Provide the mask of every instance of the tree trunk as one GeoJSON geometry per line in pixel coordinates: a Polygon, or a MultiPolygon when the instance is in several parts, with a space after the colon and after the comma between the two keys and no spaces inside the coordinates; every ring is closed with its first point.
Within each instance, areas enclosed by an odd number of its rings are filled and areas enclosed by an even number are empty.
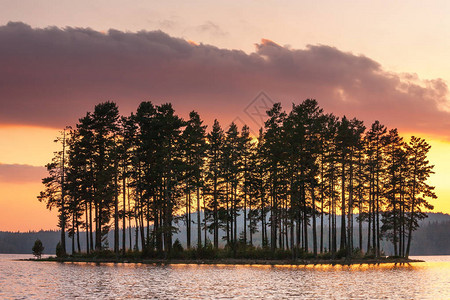
{"type": "Polygon", "coordinates": [[[122,255],[125,256],[126,252],[126,180],[125,173],[124,171],[123,178],[123,183],[122,181],[123,187],[123,192],[122,190],[123,196],[123,200],[122,225],[122,255]]]}
{"type": "Polygon", "coordinates": [[[349,183],[348,181],[349,189],[348,211],[347,220],[347,257],[350,257],[352,253],[353,247],[353,234],[352,230],[353,226],[353,220],[352,216],[353,210],[353,159],[352,154],[350,154],[349,165],[350,163],[349,170],[349,183]]]}
{"type": "Polygon", "coordinates": [[[413,178],[413,186],[411,194],[412,198],[410,214],[410,217],[408,229],[408,236],[406,250],[405,257],[408,258],[409,256],[411,242],[412,238],[413,224],[415,207],[416,193],[416,177],[417,173],[416,168],[417,170],[416,162],[414,163],[413,178]]]}
{"type": "Polygon", "coordinates": [[[202,246],[201,229],[201,224],[200,211],[201,213],[200,198],[199,188],[197,185],[197,238],[198,238],[197,243],[197,247],[199,250],[202,246]]]}
{"type": "Polygon", "coordinates": [[[119,254],[119,210],[118,205],[119,207],[118,190],[118,181],[117,168],[117,164],[115,164],[115,170],[116,172],[114,180],[115,187],[114,194],[115,192],[114,199],[114,251],[117,257],[119,254]]]}
{"type": "Polygon", "coordinates": [[[89,205],[89,244],[88,242],[91,251],[95,250],[94,249],[93,231],[93,227],[92,210],[92,203],[90,200],[89,205]]]}
{"type": "Polygon", "coordinates": [[[89,232],[88,211],[88,204],[89,203],[85,202],[85,225],[86,243],[86,253],[88,254],[90,253],[89,248],[90,250],[89,241],[89,232]]]}
{"type": "Polygon", "coordinates": [[[188,185],[186,182],[186,232],[187,244],[187,248],[190,249],[191,247],[191,228],[190,224],[191,216],[190,217],[191,211],[190,207],[191,209],[190,201],[191,203],[190,194],[190,190],[188,185]]]}
{"type": "Polygon", "coordinates": [[[341,229],[340,246],[340,250],[344,250],[347,248],[346,241],[346,224],[345,220],[346,212],[345,187],[346,189],[345,174],[345,168],[344,157],[342,157],[341,166],[342,164],[341,177],[341,229]]]}
{"type": "Polygon", "coordinates": [[[214,193],[213,197],[214,205],[214,246],[215,249],[218,249],[219,243],[219,235],[218,233],[219,229],[218,218],[218,214],[217,187],[217,176],[214,172],[214,193]]]}
{"type": "Polygon", "coordinates": [[[316,201],[315,196],[314,185],[313,185],[311,190],[312,202],[312,212],[313,230],[313,250],[314,256],[316,259],[317,255],[317,242],[316,223],[316,208],[315,203],[316,201]]]}
{"type": "Polygon", "coordinates": [[[79,224],[78,219],[78,215],[77,218],[76,226],[77,240],[77,248],[79,254],[81,252],[80,239],[79,224]]]}
{"type": "Polygon", "coordinates": [[[247,245],[247,209],[247,191],[246,180],[245,178],[244,185],[244,205],[243,209],[244,227],[244,245],[247,245]]]}

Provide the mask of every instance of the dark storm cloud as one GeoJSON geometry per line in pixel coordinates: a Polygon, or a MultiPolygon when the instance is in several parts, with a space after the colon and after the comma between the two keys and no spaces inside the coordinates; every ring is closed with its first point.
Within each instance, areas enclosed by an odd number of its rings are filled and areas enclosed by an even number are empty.
{"type": "Polygon", "coordinates": [[[39,183],[43,177],[49,176],[45,168],[46,167],[40,167],[28,165],[16,164],[4,164],[0,163],[0,183],[39,183]]]}
{"type": "MultiPolygon", "coordinates": [[[[380,64],[367,57],[341,51],[333,47],[317,45],[298,50],[280,46],[272,41],[264,40],[256,46],[255,53],[247,54],[241,51],[221,49],[208,45],[196,45],[185,40],[171,37],[160,31],[131,33],[112,30],[105,34],[90,29],[76,28],[56,28],[34,29],[23,23],[10,23],[0,28],[0,123],[31,124],[61,127],[74,122],[100,101],[112,100],[118,103],[123,114],[134,111],[140,101],[150,100],[156,103],[172,102],[177,110],[182,115],[193,109],[199,110],[209,124],[215,116],[224,122],[229,122],[238,116],[259,91],[266,91],[276,101],[282,101],[288,110],[291,102],[298,102],[307,98],[316,98],[326,111],[358,117],[368,122],[378,119],[391,127],[450,136],[449,113],[441,109],[448,104],[448,86],[440,79],[426,81],[418,79],[414,74],[398,74],[385,71],[380,64]]],[[[208,31],[215,28],[205,24],[208,31]]]]}

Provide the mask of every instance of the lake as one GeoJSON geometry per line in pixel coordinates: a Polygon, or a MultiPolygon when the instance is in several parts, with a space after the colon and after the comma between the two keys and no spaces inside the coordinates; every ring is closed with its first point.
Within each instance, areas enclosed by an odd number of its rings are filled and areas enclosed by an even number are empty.
{"type": "Polygon", "coordinates": [[[405,299],[450,299],[450,256],[417,256],[411,258],[425,260],[425,263],[414,263],[407,265],[397,265],[390,264],[375,266],[370,265],[336,266],[327,265],[317,266],[250,266],[208,265],[171,265],[159,266],[155,265],[111,263],[97,265],[92,263],[67,263],[20,261],[15,260],[32,257],[28,255],[20,255],[0,254],[0,299],[135,299],[293,299],[384,299],[388,298],[405,299]]]}

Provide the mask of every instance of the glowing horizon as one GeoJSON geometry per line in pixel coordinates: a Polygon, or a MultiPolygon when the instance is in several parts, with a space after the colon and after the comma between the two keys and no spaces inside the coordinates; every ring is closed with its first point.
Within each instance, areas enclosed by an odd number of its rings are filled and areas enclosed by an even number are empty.
{"type": "Polygon", "coordinates": [[[292,103],[298,103],[308,98],[315,98],[326,113],[363,120],[367,128],[376,118],[389,129],[397,128],[406,141],[412,134],[424,138],[432,147],[428,156],[435,168],[429,182],[436,187],[435,212],[450,213],[450,108],[450,96],[448,85],[450,78],[450,60],[446,59],[450,43],[447,39],[450,21],[447,15],[449,4],[441,0],[433,4],[415,0],[405,3],[393,3],[386,0],[374,2],[339,2],[326,0],[320,4],[304,1],[285,1],[282,5],[272,0],[257,2],[244,0],[237,3],[221,0],[213,2],[201,0],[195,6],[179,1],[156,3],[110,1],[105,6],[85,0],[69,2],[40,1],[38,6],[31,0],[19,2],[6,0],[0,13],[0,57],[3,63],[0,73],[0,224],[0,230],[23,231],[56,228],[56,215],[35,199],[41,188],[39,174],[45,173],[43,166],[50,162],[57,147],[53,141],[64,126],[73,125],[98,103],[111,100],[117,103],[122,115],[130,115],[143,100],[158,104],[171,101],[177,114],[186,119],[190,110],[196,110],[208,126],[217,118],[224,129],[234,120],[240,129],[246,123],[255,135],[262,124],[260,114],[273,102],[281,102],[284,109],[289,112],[292,103]],[[254,102],[261,91],[266,93],[267,106],[254,102]]]}
{"type": "MultiPolygon", "coordinates": [[[[38,201],[36,197],[43,188],[43,186],[40,181],[47,174],[43,166],[50,161],[53,156],[53,151],[58,150],[56,145],[53,141],[56,137],[59,130],[50,128],[23,126],[12,126],[4,127],[0,126],[0,138],[7,137],[3,129],[8,128],[9,132],[22,137],[19,141],[18,148],[25,148],[26,144],[20,143],[20,141],[25,142],[31,139],[39,140],[41,138],[47,142],[39,144],[41,151],[32,159],[23,159],[23,152],[18,151],[14,154],[10,152],[8,160],[0,164],[8,164],[14,161],[22,160],[25,163],[20,166],[41,167],[42,169],[39,174],[44,174],[44,176],[23,182],[15,182],[14,179],[2,183],[0,175],[0,208],[0,231],[18,231],[25,232],[30,230],[34,231],[45,230],[57,230],[57,213],[46,209],[45,204],[38,201]]],[[[450,187],[447,186],[447,180],[450,176],[450,161],[446,161],[445,158],[450,148],[450,142],[424,136],[416,135],[425,139],[432,147],[429,154],[429,159],[431,163],[435,165],[434,169],[435,173],[430,178],[429,183],[436,187],[436,191],[438,199],[429,201],[435,206],[434,212],[450,213],[450,187]]],[[[400,134],[407,142],[412,134],[400,131],[400,134]]],[[[228,125],[222,124],[223,128],[228,125]]],[[[211,126],[206,129],[209,131],[211,126]]]]}

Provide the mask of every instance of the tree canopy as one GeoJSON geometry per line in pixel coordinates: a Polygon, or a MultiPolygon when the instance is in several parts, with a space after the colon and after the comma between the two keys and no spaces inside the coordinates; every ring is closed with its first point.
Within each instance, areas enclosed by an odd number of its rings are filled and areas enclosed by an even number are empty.
{"type": "Polygon", "coordinates": [[[38,198],[59,212],[62,242],[65,251],[64,231],[68,231],[72,241],[72,252],[80,252],[80,229],[84,229],[88,252],[107,248],[106,234],[114,228],[114,252],[120,253],[119,230],[122,230],[122,251],[141,248],[147,254],[156,253],[171,254],[173,246],[172,236],[178,229],[176,222],[185,222],[188,248],[209,246],[218,249],[221,240],[231,249],[253,244],[255,235],[260,234],[262,248],[291,250],[294,256],[300,252],[340,254],[351,257],[356,251],[381,257],[380,240],[385,239],[392,241],[396,256],[408,256],[413,232],[425,216],[424,211],[434,209],[428,201],[435,198],[434,188],[426,182],[434,169],[426,158],[431,146],[423,139],[413,136],[409,142],[404,141],[396,129],[389,130],[377,120],[367,129],[362,120],[326,114],[316,100],[308,99],[298,104],[293,104],[290,112],[285,112],[279,102],[267,111],[267,118],[258,136],[252,136],[248,125],[239,128],[234,122],[224,129],[216,119],[209,131],[197,112],[191,111],[188,121],[178,117],[170,103],[155,105],[150,102],[142,102],[136,112],[128,116],[120,116],[118,108],[114,102],[101,103],[79,120],[75,127],[65,129],[59,139],[62,149],[47,166],[49,177],[43,179],[44,189],[38,198]],[[243,220],[243,231],[238,233],[238,218],[243,220]],[[327,217],[329,225],[327,231],[323,223],[327,217]],[[191,224],[196,224],[197,232],[193,234],[191,224]],[[363,246],[363,235],[367,238],[363,246]]]}

